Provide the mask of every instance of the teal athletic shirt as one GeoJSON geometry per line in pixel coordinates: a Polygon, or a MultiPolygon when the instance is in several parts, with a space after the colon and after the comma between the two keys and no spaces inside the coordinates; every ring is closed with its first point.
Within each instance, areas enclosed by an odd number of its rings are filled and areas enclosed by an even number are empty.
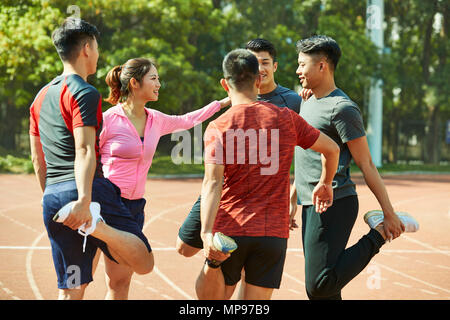
{"type": "Polygon", "coordinates": [[[301,97],[294,91],[290,89],[284,87],[280,85],[277,85],[276,89],[269,93],[258,95],[257,99],[260,101],[268,102],[273,104],[279,107],[286,107],[294,111],[298,114],[300,109],[300,105],[302,101],[301,97]]]}

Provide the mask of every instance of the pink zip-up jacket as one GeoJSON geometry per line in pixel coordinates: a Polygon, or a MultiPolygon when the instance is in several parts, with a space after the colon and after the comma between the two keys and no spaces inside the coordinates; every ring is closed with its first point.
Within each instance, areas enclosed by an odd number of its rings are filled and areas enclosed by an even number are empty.
{"type": "Polygon", "coordinates": [[[154,109],[145,108],[147,115],[143,144],[136,129],[124,112],[121,104],[112,107],[103,113],[103,128],[100,134],[100,140],[99,144],[104,176],[120,188],[122,197],[131,200],[140,199],[144,197],[146,179],[158,143],[161,136],[177,131],[190,129],[199,123],[209,118],[221,109],[221,105],[217,100],[200,109],[180,116],[167,115],[154,109]]]}

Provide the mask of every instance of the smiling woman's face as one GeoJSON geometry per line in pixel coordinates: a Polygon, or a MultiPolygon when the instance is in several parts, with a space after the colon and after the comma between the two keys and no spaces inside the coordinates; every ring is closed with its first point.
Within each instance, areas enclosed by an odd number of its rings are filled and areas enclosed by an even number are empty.
{"type": "Polygon", "coordinates": [[[141,81],[140,88],[136,90],[135,95],[141,96],[144,100],[149,101],[158,101],[159,91],[161,85],[159,81],[159,76],[156,67],[152,66],[150,70],[144,76],[141,81]]]}

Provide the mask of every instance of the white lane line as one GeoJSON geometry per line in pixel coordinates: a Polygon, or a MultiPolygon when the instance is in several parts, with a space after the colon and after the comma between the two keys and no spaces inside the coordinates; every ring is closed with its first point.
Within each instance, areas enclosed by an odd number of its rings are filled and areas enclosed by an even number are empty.
{"type": "Polygon", "coordinates": [[[393,282],[393,284],[407,288],[412,288],[412,286],[407,284],[405,284],[398,282],[393,282]]]}
{"type": "Polygon", "coordinates": [[[139,285],[144,286],[144,283],[138,280],[133,279],[132,281],[138,284],[139,285]]]}
{"type": "Polygon", "coordinates": [[[293,289],[290,289],[288,290],[296,294],[301,295],[302,295],[302,293],[298,291],[293,289]]]}
{"type": "Polygon", "coordinates": [[[156,289],[151,287],[146,287],[146,289],[154,293],[159,293],[159,290],[156,289]]]}
{"type": "Polygon", "coordinates": [[[5,287],[2,287],[2,290],[6,292],[7,294],[11,296],[12,294],[13,296],[13,292],[9,289],[5,287]]]}
{"type": "Polygon", "coordinates": [[[167,277],[155,266],[153,271],[159,276],[176,291],[182,295],[184,297],[190,300],[194,300],[194,298],[192,297],[180,288],[167,277]]]}
{"type": "MultiPolygon", "coordinates": [[[[443,254],[450,255],[450,251],[449,250],[443,251],[445,250],[440,250],[432,247],[427,250],[403,249],[384,249],[384,248],[379,252],[388,256],[393,253],[395,254],[398,253],[409,253],[416,254],[414,253],[421,254],[443,254]]],[[[287,251],[288,252],[303,253],[303,249],[295,248],[288,248],[287,251]]]]}
{"type": "Polygon", "coordinates": [[[450,267],[442,265],[437,265],[435,266],[443,269],[445,269],[450,270],[450,267]]]}
{"type": "Polygon", "coordinates": [[[302,281],[298,279],[284,271],[283,273],[283,277],[284,276],[294,281],[303,286],[305,286],[305,283],[302,281]]]}
{"type": "Polygon", "coordinates": [[[34,246],[36,247],[28,246],[0,246],[0,251],[1,249],[6,250],[49,250],[52,248],[49,246],[34,246]]]}
{"type": "Polygon", "coordinates": [[[439,253],[448,256],[450,256],[450,253],[447,251],[441,250],[431,245],[418,240],[410,237],[406,235],[402,234],[401,237],[409,241],[419,245],[428,249],[436,253],[439,253]]]}
{"type": "Polygon", "coordinates": [[[381,253],[382,252],[388,253],[385,255],[389,255],[391,253],[404,253],[431,254],[441,254],[443,253],[447,255],[448,254],[450,254],[450,251],[442,251],[442,250],[438,252],[435,250],[421,250],[407,249],[403,250],[399,249],[391,249],[393,250],[386,249],[382,249],[381,253]]]}
{"type": "MultiPolygon", "coordinates": [[[[447,251],[441,250],[432,246],[432,245],[423,242],[416,239],[410,237],[404,234],[403,233],[401,237],[411,242],[415,243],[433,251],[437,253],[443,254],[449,256],[450,256],[450,253],[447,251]]],[[[424,196],[422,197],[409,199],[398,201],[393,204],[394,208],[400,204],[404,204],[405,203],[418,201],[431,198],[429,197],[431,196],[424,196]]],[[[435,194],[430,197],[439,197],[439,198],[448,196],[448,193],[444,193],[442,194],[435,194]]]]}
{"type": "Polygon", "coordinates": [[[41,231],[39,231],[17,220],[12,218],[7,215],[6,215],[1,212],[7,211],[9,210],[0,210],[0,216],[14,223],[31,231],[35,233],[40,234],[41,231]]]}
{"type": "MultiPolygon", "coordinates": [[[[37,248],[37,244],[46,233],[46,232],[41,233],[41,232],[17,220],[10,217],[3,213],[9,211],[27,207],[40,205],[40,201],[35,201],[33,202],[25,202],[24,204],[3,209],[0,209],[0,216],[24,228],[37,234],[39,234],[37,238],[32,243],[31,247],[24,247],[23,246],[24,250],[28,250],[26,256],[26,263],[25,263],[27,279],[35,297],[38,300],[44,300],[38,288],[34,279],[32,271],[31,262],[33,254],[35,248],[37,248]]],[[[13,299],[20,299],[14,296],[13,295],[13,299]]]]}
{"type": "MultiPolygon", "coordinates": [[[[51,250],[51,247],[49,246],[0,246],[0,250],[51,250]]],[[[159,248],[152,248],[153,251],[174,251],[177,249],[174,247],[163,247],[159,248]]]]}
{"type": "Polygon", "coordinates": [[[171,219],[160,217],[159,216],[159,220],[169,223],[174,224],[178,226],[181,226],[182,222],[171,219]]]}
{"type": "MultiPolygon", "coordinates": [[[[381,254],[390,255],[390,253],[396,253],[427,254],[440,254],[443,252],[437,252],[434,250],[407,250],[409,249],[403,250],[396,249],[394,250],[384,249],[380,252],[381,254]]],[[[49,250],[52,248],[49,246],[33,246],[35,247],[27,246],[0,246],[0,250],[49,250]]],[[[289,253],[296,253],[294,256],[301,258],[304,256],[296,252],[303,252],[303,249],[288,248],[287,251],[289,253]]],[[[177,249],[174,247],[159,247],[153,248],[152,246],[152,250],[157,251],[173,251],[177,249]]],[[[450,253],[449,251],[443,251],[446,253],[450,253]]],[[[444,268],[448,268],[450,267],[440,266],[444,268]]],[[[402,257],[404,260],[408,258],[402,257]]],[[[152,243],[154,242],[156,241],[152,241],[152,243]]],[[[421,262],[424,263],[426,262],[421,262]]],[[[426,263],[429,264],[431,263],[426,263]]]]}
{"type": "Polygon", "coordinates": [[[14,300],[21,300],[20,298],[14,295],[13,290],[12,292],[9,288],[5,287],[4,286],[2,282],[0,282],[0,288],[6,293],[14,300]]]}
{"type": "MultiPolygon", "coordinates": [[[[143,228],[143,231],[154,221],[168,213],[170,213],[179,209],[185,208],[189,206],[192,206],[192,202],[187,202],[182,204],[181,204],[171,208],[164,210],[160,212],[156,215],[151,216],[151,218],[145,224],[143,228]]],[[[190,300],[194,300],[194,298],[192,297],[180,288],[174,283],[166,276],[155,266],[153,270],[153,271],[167,283],[176,291],[182,295],[184,297],[190,300]]],[[[175,250],[175,248],[170,248],[170,250],[175,250]]],[[[158,251],[156,249],[156,248],[152,250],[158,251]]],[[[170,299],[172,297],[166,296],[170,299]]]]}
{"type": "MultiPolygon", "coordinates": [[[[35,200],[33,201],[26,201],[21,204],[13,206],[9,206],[6,208],[0,209],[0,213],[2,213],[6,212],[23,208],[26,208],[39,206],[40,209],[41,207],[41,200],[37,201],[35,200]]],[[[23,199],[23,194],[22,197],[23,199]]]]}
{"type": "Polygon", "coordinates": [[[409,203],[410,202],[414,202],[436,197],[440,198],[444,197],[448,197],[448,193],[442,193],[440,194],[434,194],[430,196],[424,196],[416,198],[411,198],[403,200],[398,201],[394,203],[393,204],[394,207],[396,207],[401,204],[409,203]]]}
{"type": "Polygon", "coordinates": [[[426,285],[433,288],[444,291],[444,292],[449,293],[450,293],[450,290],[446,289],[441,287],[422,280],[412,276],[384,265],[377,262],[377,265],[387,270],[400,275],[411,280],[413,280],[426,285]]]}
{"type": "Polygon", "coordinates": [[[156,245],[160,247],[166,247],[167,245],[168,244],[158,241],[154,240],[156,239],[151,239],[151,243],[152,247],[154,245],[156,245]]]}
{"type": "Polygon", "coordinates": [[[6,293],[14,300],[21,300],[20,298],[14,295],[13,291],[6,287],[5,288],[2,282],[0,282],[0,288],[6,293]]]}
{"type": "Polygon", "coordinates": [[[157,219],[163,216],[168,213],[172,212],[179,209],[185,208],[188,206],[192,206],[192,202],[187,202],[176,206],[162,211],[155,215],[152,215],[149,220],[149,221],[146,222],[143,228],[144,231],[148,226],[150,224],[156,220],[157,219]]]}
{"type": "MultiPolygon", "coordinates": [[[[26,273],[28,280],[29,283],[34,295],[37,300],[43,300],[43,298],[34,279],[32,271],[31,263],[34,250],[30,249],[27,253],[26,258],[26,273]]],[[[46,234],[46,232],[43,232],[34,240],[30,248],[34,248],[39,242],[46,234]]]]}
{"type": "Polygon", "coordinates": [[[437,293],[435,292],[424,289],[421,289],[419,290],[425,293],[433,295],[437,295],[437,293]]]}

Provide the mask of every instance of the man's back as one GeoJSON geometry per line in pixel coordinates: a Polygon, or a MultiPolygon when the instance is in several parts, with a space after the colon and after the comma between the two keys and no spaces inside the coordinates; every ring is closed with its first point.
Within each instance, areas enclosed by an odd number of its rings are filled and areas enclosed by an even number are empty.
{"type": "Polygon", "coordinates": [[[215,224],[221,226],[219,231],[231,235],[288,237],[289,180],[289,173],[295,146],[299,145],[306,149],[310,147],[316,140],[318,136],[318,131],[309,126],[302,118],[287,108],[279,108],[269,103],[261,102],[255,102],[251,104],[233,106],[225,113],[217,119],[209,124],[205,137],[205,163],[225,164],[223,190],[220,205],[215,224]]]}
{"type": "Polygon", "coordinates": [[[30,109],[30,134],[40,138],[45,156],[47,168],[47,184],[51,184],[74,179],[75,144],[73,134],[75,128],[81,126],[94,126],[97,131],[96,147],[97,155],[97,165],[96,176],[102,176],[101,164],[98,153],[98,137],[101,127],[102,119],[101,106],[101,97],[98,91],[76,74],[58,76],[41,90],[36,97],[30,109]]]}

